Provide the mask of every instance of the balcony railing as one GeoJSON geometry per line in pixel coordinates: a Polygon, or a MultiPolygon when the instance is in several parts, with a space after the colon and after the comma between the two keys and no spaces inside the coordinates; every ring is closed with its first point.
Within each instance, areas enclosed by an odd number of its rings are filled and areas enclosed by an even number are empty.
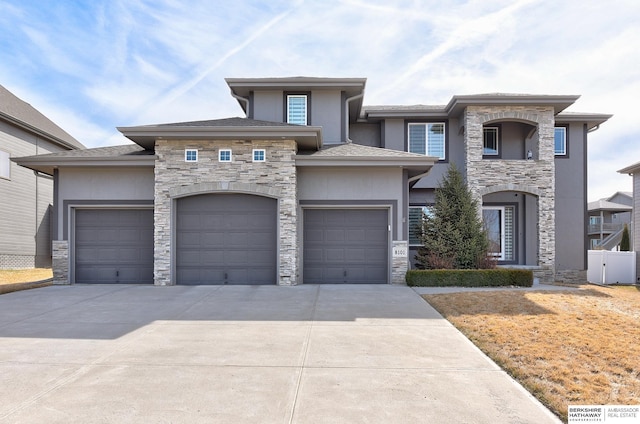
{"type": "Polygon", "coordinates": [[[624,224],[622,223],[604,223],[600,224],[588,224],[588,234],[598,234],[602,231],[603,234],[608,234],[619,231],[623,228],[624,224]]]}

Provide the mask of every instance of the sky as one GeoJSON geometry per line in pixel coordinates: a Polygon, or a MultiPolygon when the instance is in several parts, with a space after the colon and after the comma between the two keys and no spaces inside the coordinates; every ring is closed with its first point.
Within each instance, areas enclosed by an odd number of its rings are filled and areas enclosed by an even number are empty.
{"type": "Polygon", "coordinates": [[[238,102],[230,96],[224,77],[367,77],[364,105],[413,104],[445,104],[455,95],[502,92],[509,93],[582,95],[567,111],[611,114],[615,115],[588,137],[588,201],[632,190],[631,178],[616,171],[640,160],[640,120],[636,111],[640,93],[640,0],[414,0],[346,0],[342,1],[274,0],[72,0],[0,0],[0,84],[31,104],[89,148],[128,143],[115,127],[244,116],[238,102]]]}

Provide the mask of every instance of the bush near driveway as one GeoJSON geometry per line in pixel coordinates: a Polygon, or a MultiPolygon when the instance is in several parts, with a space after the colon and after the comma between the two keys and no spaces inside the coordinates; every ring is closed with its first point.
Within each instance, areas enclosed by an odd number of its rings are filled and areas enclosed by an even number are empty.
{"type": "Polygon", "coordinates": [[[503,291],[426,295],[422,296],[475,344],[549,408],[566,422],[568,405],[640,405],[640,287],[610,287],[582,286],[582,290],[555,292],[536,291],[530,292],[507,290],[503,291]]]}
{"type": "Polygon", "coordinates": [[[533,283],[533,272],[529,270],[501,268],[495,269],[483,269],[477,270],[473,269],[441,270],[411,270],[406,273],[406,281],[409,286],[426,287],[445,287],[449,286],[466,287],[479,287],[512,286],[531,287],[533,283]]]}

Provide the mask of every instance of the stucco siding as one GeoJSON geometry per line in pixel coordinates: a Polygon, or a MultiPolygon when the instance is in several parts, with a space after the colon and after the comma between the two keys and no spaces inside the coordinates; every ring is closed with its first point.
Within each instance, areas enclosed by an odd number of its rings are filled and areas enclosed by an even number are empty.
{"type": "Polygon", "coordinates": [[[344,119],[342,115],[341,92],[336,90],[326,91],[313,91],[311,95],[311,117],[310,124],[316,126],[321,126],[323,133],[323,142],[326,144],[336,144],[342,142],[342,127],[344,119]]]}
{"type": "Polygon", "coordinates": [[[587,247],[585,239],[586,230],[585,213],[587,207],[586,196],[586,159],[584,130],[582,124],[570,124],[568,135],[568,157],[556,157],[555,162],[556,230],[556,269],[561,270],[586,270],[586,251],[587,247]]]}
{"type": "Polygon", "coordinates": [[[356,123],[358,124],[351,124],[350,127],[349,136],[352,141],[357,144],[375,147],[382,147],[381,140],[381,133],[380,124],[376,123],[372,124],[356,123]]]}
{"type": "Polygon", "coordinates": [[[252,105],[253,111],[252,119],[261,120],[276,122],[284,122],[284,99],[282,91],[255,91],[253,94],[253,101],[252,105]]]}

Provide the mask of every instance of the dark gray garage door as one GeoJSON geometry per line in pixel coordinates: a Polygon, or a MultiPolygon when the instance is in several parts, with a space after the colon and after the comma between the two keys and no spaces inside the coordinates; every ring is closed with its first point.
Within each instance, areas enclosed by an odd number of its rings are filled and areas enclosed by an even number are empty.
{"type": "Polygon", "coordinates": [[[304,283],[388,283],[388,210],[372,209],[305,209],[304,214],[304,283]]]}
{"type": "Polygon", "coordinates": [[[119,210],[111,209],[78,209],[75,213],[75,283],[153,283],[153,210],[149,209],[141,210],[123,209],[119,210]]]}
{"type": "Polygon", "coordinates": [[[200,195],[179,199],[177,205],[176,276],[177,284],[276,284],[277,244],[277,199],[245,194],[225,194],[200,195]]]}

